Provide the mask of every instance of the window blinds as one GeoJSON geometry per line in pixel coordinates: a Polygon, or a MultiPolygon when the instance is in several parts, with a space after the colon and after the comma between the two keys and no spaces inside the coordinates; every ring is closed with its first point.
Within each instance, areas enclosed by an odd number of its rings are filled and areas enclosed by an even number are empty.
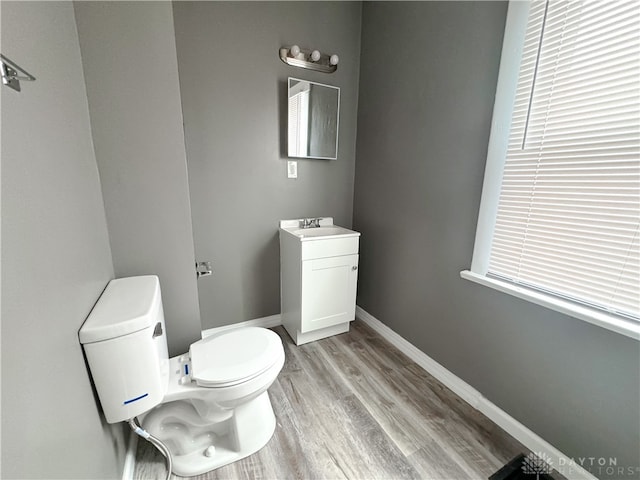
{"type": "Polygon", "coordinates": [[[495,228],[493,235],[488,274],[637,319],[640,312],[640,9],[636,1],[534,1],[531,6],[519,76],[495,228]]]}

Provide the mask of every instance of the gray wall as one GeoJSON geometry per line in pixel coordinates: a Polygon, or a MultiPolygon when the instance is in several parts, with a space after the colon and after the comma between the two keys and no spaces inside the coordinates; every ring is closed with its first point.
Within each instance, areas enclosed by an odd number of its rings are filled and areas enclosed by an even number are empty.
{"type": "Polygon", "coordinates": [[[199,259],[213,261],[214,274],[199,281],[203,329],[279,313],[279,255],[277,223],[280,219],[331,215],[339,225],[351,226],[352,215],[360,39],[360,3],[346,2],[177,2],[173,5],[185,130],[196,255],[199,259]],[[340,132],[338,161],[298,160],[298,180],[286,178],[286,84],[289,76],[330,84],[341,88],[340,132]],[[325,74],[287,66],[278,58],[279,47],[294,44],[340,55],[340,63],[336,74],[325,74]]]}
{"type": "Polygon", "coordinates": [[[470,267],[507,5],[503,3],[415,2],[389,3],[367,2],[364,6],[354,214],[354,227],[362,232],[358,304],[485,395],[490,400],[571,457],[617,457],[620,466],[640,466],[640,355],[639,342],[461,279],[458,272],[470,267]]]}
{"type": "MultiPolygon", "coordinates": [[[[100,173],[116,277],[156,273],[160,278],[165,312],[170,355],[186,352],[190,343],[200,338],[201,329],[198,305],[182,117],[171,4],[167,2],[75,2],[75,8],[88,96],[95,149],[100,173]]],[[[208,82],[198,79],[205,86],[208,82]]]]}
{"type": "Polygon", "coordinates": [[[120,476],[124,458],[123,432],[119,426],[114,430],[102,423],[99,406],[92,390],[77,332],[107,283],[114,276],[97,168],[91,138],[88,109],[72,2],[2,2],[2,6],[2,52],[36,76],[36,83],[22,82],[22,94],[2,86],[2,370],[2,478],[115,478],[120,476]]]}

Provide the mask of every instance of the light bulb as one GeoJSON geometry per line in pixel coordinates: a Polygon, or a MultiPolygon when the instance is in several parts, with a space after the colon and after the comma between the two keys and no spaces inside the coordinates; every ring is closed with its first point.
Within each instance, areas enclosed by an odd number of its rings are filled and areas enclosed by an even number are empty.
{"type": "Polygon", "coordinates": [[[332,65],[337,65],[339,61],[339,59],[338,55],[334,54],[330,56],[329,63],[332,65]]]}
{"type": "Polygon", "coordinates": [[[316,62],[320,59],[321,55],[319,51],[317,50],[313,50],[311,54],[311,60],[315,62],[316,62]]]}
{"type": "Polygon", "coordinates": [[[290,53],[292,57],[297,57],[300,53],[300,47],[297,45],[292,45],[290,49],[290,53]]]}

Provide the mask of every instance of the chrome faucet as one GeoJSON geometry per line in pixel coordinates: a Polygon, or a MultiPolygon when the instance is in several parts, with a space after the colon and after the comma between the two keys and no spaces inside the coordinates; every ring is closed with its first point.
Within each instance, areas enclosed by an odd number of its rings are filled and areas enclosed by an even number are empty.
{"type": "Polygon", "coordinates": [[[308,228],[315,228],[320,227],[320,222],[321,218],[306,218],[301,220],[301,228],[305,229],[308,228]]]}

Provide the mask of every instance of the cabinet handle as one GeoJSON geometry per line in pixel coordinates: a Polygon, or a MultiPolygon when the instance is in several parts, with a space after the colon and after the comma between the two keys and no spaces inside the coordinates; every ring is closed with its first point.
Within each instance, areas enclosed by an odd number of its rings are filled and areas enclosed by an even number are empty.
{"type": "Polygon", "coordinates": [[[358,269],[358,266],[352,266],[351,270],[352,269],[354,271],[358,269]]]}

